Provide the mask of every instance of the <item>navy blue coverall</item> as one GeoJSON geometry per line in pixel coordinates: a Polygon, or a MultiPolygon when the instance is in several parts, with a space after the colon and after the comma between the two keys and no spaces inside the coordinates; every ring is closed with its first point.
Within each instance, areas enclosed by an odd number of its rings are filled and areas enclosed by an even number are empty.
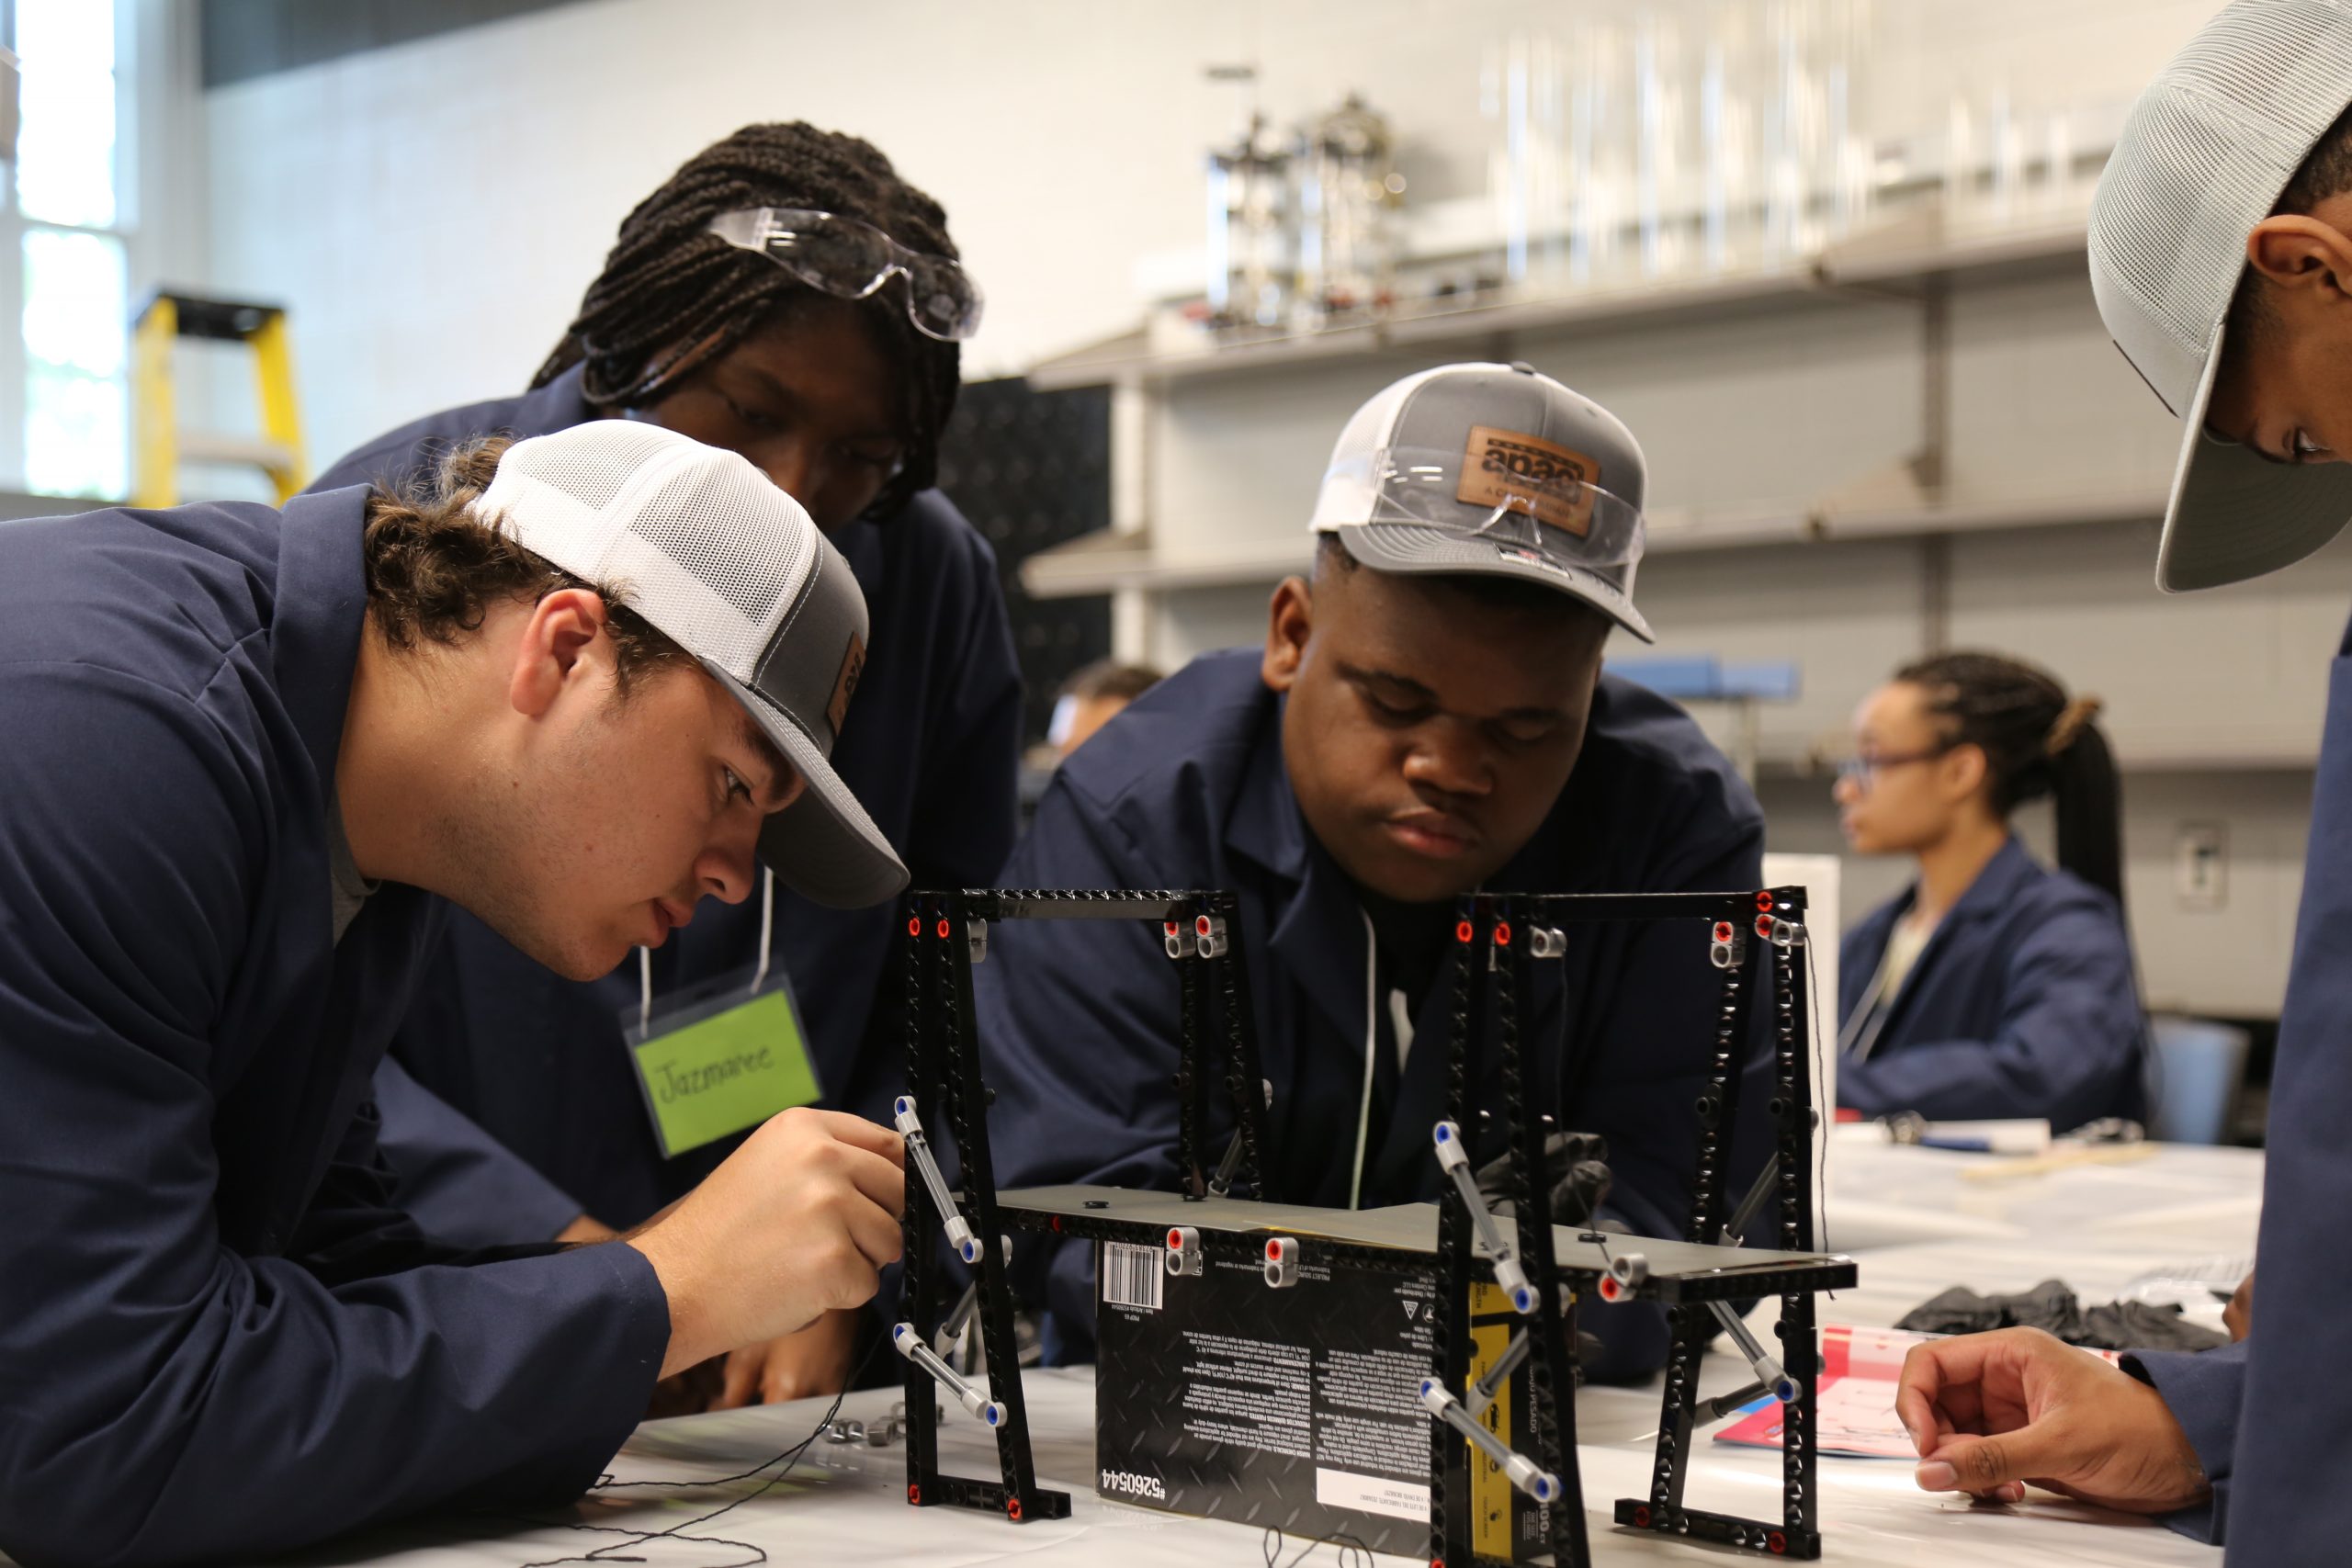
{"type": "Polygon", "coordinates": [[[2344,1332],[2345,1303],[2352,1298],[2352,1250],[2343,1244],[2343,1218],[2352,1208],[2352,628],[2332,667],[2294,947],[2273,1065],[2252,1331],[2243,1342],[2201,1354],[2143,1352],[2132,1359],[2163,1395],[2194,1447],[2214,1489],[2211,1504],[2171,1519],[2177,1529],[2228,1546],[2231,1560],[2255,1565],[2341,1562],[2352,1512],[2343,1484],[2344,1458],[2352,1450],[2352,1341],[2344,1332]]]}
{"type": "Polygon", "coordinates": [[[445,906],[412,887],[382,886],[336,942],[329,892],[334,775],[365,609],[359,489],[299,498],[282,513],[249,503],[108,511],[0,527],[0,1549],[27,1564],[246,1560],[434,1504],[564,1498],[590,1483],[643,1413],[668,1342],[668,1303],[647,1258],[620,1244],[463,1264],[390,1205],[368,1103],[371,1073],[439,935],[445,906]]]}
{"type": "Polygon", "coordinates": [[[2113,899],[2066,872],[2044,868],[2012,836],[1938,924],[1883,1018],[1854,1020],[1873,987],[1894,924],[1912,908],[1916,887],[1872,910],[1844,937],[1840,956],[1840,1039],[1853,1032],[1870,1049],[1840,1058],[1837,1087],[1840,1103],[1873,1117],[1908,1110],[1939,1120],[2044,1118],[2062,1133],[2102,1117],[2142,1115],[2144,1025],[2129,942],[2113,899]]]}

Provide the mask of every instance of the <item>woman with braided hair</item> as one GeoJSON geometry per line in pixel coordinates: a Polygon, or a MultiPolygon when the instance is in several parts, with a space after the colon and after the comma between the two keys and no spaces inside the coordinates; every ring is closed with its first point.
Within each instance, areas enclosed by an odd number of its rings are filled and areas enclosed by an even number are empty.
{"type": "Polygon", "coordinates": [[[1932,1119],[2043,1118],[2062,1132],[2102,1117],[2142,1114],[2144,1025],[2121,908],[2120,795],[2113,758],[2096,722],[2099,699],[2070,695],[2049,673],[2019,660],[1983,652],[1951,652],[1910,663],[1864,702],[1857,715],[1856,752],[1834,789],[1845,834],[1860,853],[1914,855],[1918,880],[1849,931],[1841,946],[1839,1103],[1872,1116],[1912,1111],[1932,1119]],[[2054,799],[2059,869],[2040,866],[2012,832],[2009,820],[2019,805],[2047,794],[2054,799]]]}
{"type": "MultiPolygon", "coordinates": [[[[394,491],[430,476],[443,455],[481,435],[537,435],[600,418],[640,418],[747,457],[806,509],[850,564],[869,605],[871,636],[833,765],[922,886],[989,885],[1011,849],[1015,829],[1020,682],[991,550],[933,485],[939,440],[959,389],[959,344],[978,324],[981,296],[963,272],[941,208],[864,140],[796,123],[749,125],[696,154],[630,213],[570,326],[522,396],[447,411],[394,431],[334,464],[313,489],[373,481],[394,491]]],[[[401,1200],[434,1234],[469,1246],[594,1237],[639,1224],[687,1191],[741,1142],[750,1126],[680,1149],[657,1128],[620,1021],[772,960],[787,982],[820,1106],[884,1121],[901,1079],[894,908],[833,911],[776,888],[701,916],[599,982],[560,980],[474,921],[458,917],[377,1079],[378,1104],[401,1200]]],[[[859,1325],[842,1315],[768,1348],[736,1353],[723,1373],[707,1368],[700,1401],[732,1404],[833,1392],[850,1366],[859,1325]]]]}
{"type": "Polygon", "coordinates": [[[697,154],[631,213],[564,337],[533,378],[533,391],[575,388],[578,400],[603,412],[634,412],[757,462],[830,533],[857,518],[893,519],[934,480],[938,442],[959,390],[959,340],[978,328],[980,295],[961,271],[939,204],[897,176],[888,158],[864,141],[797,123],[749,126],[697,154]],[[824,371],[821,384],[802,387],[812,367],[824,371]]]}

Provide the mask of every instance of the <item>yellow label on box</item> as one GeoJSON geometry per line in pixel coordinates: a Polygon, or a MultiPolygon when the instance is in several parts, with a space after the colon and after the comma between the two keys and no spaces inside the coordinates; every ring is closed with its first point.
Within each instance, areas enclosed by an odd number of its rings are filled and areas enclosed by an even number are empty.
{"type": "MultiPolygon", "coordinates": [[[[1479,1556],[1509,1561],[1513,1555],[1513,1490],[1501,1468],[1475,1448],[1470,1456],[1473,1548],[1479,1556]]],[[[1470,1377],[1475,1383],[1504,1355],[1514,1331],[1514,1321],[1474,1325],[1471,1331],[1470,1377]]],[[[1507,1447],[1512,1445],[1511,1391],[1507,1384],[1478,1417],[1483,1425],[1507,1447]]],[[[1503,1293],[1492,1285],[1473,1285],[1474,1318],[1481,1307],[1476,1292],[1491,1292],[1494,1304],[1509,1311],[1503,1293]]]]}

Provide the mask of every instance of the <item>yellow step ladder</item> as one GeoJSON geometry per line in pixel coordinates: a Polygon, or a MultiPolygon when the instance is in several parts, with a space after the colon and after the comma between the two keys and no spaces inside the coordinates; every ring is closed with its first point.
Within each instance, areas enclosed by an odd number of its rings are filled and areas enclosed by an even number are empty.
{"type": "Polygon", "coordinates": [[[136,437],[132,502],[140,507],[159,508],[178,504],[180,467],[187,462],[256,468],[271,479],[281,506],[300,491],[307,479],[285,310],[276,305],[216,299],[159,289],[140,310],[133,325],[133,391],[136,437]],[[252,348],[262,415],[262,434],[257,437],[180,431],[173,371],[173,347],[182,338],[244,344],[252,348]]]}

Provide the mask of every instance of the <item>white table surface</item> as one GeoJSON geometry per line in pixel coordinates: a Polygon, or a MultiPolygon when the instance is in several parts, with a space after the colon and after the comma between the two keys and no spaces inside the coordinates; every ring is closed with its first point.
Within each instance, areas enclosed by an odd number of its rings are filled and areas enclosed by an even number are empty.
{"type": "MultiPolygon", "coordinates": [[[[791,1477],[696,1532],[741,1545],[651,1541],[479,1516],[444,1516],[353,1539],[298,1560],[320,1564],[378,1562],[411,1568],[517,1568],[607,1546],[612,1557],[663,1568],[729,1568],[765,1558],[779,1564],[1118,1564],[1263,1563],[1260,1531],[1098,1500],[1093,1494],[1091,1371],[1035,1371],[1024,1378],[1041,1481],[1073,1494],[1071,1519],[1019,1526],[964,1509],[904,1505],[904,1450],[814,1444],[791,1477]]],[[[1843,1130],[1832,1142],[1826,1178],[1833,1239],[1858,1258],[1861,1284],[1822,1304],[1822,1322],[1884,1325],[1951,1283],[2000,1292],[2062,1277],[2089,1302],[2108,1301],[2132,1277],[2159,1263],[2253,1250],[2262,1158],[2252,1151],[2167,1146],[2138,1164],[2078,1168],[1999,1184],[1963,1183],[1958,1173],[1985,1156],[1888,1146],[1843,1130]]],[[[2211,1566],[2221,1555],[2159,1527],[2037,1493],[2020,1506],[1988,1509],[1918,1493],[1902,1461],[1823,1458],[1820,1519],[1828,1563],[2211,1566]]],[[[1610,1522],[1614,1499],[1645,1494],[1658,1401],[1652,1387],[1584,1390],[1577,1405],[1589,1533],[1600,1562],[1737,1562],[1748,1555],[1616,1529],[1610,1522]]],[[[823,1402],[645,1423],[612,1465],[618,1480],[711,1481],[750,1469],[808,1433],[823,1402]]],[[[604,1495],[534,1517],[617,1529],[665,1529],[753,1491],[755,1482],[604,1495]]],[[[1702,1442],[1688,1497],[1691,1505],[1757,1516],[1778,1508],[1778,1452],[1702,1442]]],[[[993,1478],[993,1440],[951,1402],[942,1438],[945,1469],[993,1478]]],[[[1702,1387],[1713,1393],[1747,1381],[1743,1365],[1712,1356],[1702,1387]]],[[[880,1389],[849,1397],[844,1416],[882,1416],[897,1393],[880,1389]]],[[[1331,1568],[1338,1561],[1328,1546],[1306,1556],[1305,1568],[1331,1568]]]]}

